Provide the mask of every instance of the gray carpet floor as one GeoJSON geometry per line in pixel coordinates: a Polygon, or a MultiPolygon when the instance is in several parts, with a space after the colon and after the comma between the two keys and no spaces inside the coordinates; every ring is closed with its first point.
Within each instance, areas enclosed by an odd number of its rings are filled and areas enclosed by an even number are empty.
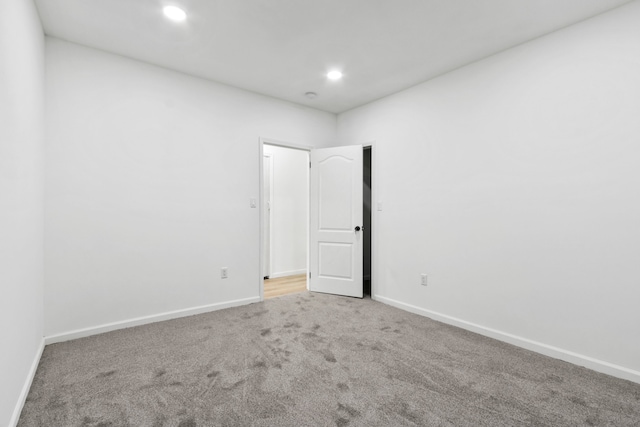
{"type": "Polygon", "coordinates": [[[640,426],[640,385],[604,375],[412,314],[367,299],[363,300],[304,292],[251,305],[111,332],[46,347],[18,425],[27,426],[348,426],[576,426],[581,425],[640,426]]]}

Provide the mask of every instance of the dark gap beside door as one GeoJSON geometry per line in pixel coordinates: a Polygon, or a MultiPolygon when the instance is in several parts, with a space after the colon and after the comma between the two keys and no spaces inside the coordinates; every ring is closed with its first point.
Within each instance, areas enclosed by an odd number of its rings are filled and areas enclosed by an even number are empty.
{"type": "Polygon", "coordinates": [[[363,151],[363,223],[364,227],[363,240],[363,291],[364,295],[371,296],[371,263],[372,253],[371,246],[372,224],[372,190],[371,169],[372,151],[371,147],[365,147],[363,151]]]}

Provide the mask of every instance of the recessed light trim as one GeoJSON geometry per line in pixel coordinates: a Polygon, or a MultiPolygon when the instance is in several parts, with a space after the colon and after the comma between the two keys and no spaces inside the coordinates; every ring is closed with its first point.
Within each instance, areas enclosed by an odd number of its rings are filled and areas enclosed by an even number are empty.
{"type": "Polygon", "coordinates": [[[164,7],[163,10],[164,15],[169,19],[175,22],[183,22],[186,18],[186,12],[182,9],[176,6],[169,5],[164,7]]]}
{"type": "Polygon", "coordinates": [[[340,80],[343,76],[342,72],[338,70],[333,70],[328,73],[327,74],[327,78],[330,80],[337,81],[335,80],[340,80]]]}

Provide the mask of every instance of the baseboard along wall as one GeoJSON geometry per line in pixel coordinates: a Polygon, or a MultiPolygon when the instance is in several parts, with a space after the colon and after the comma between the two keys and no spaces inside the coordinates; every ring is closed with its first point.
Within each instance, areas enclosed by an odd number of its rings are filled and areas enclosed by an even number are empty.
{"type": "Polygon", "coordinates": [[[17,426],[20,416],[33,381],[45,346],[45,340],[42,339],[33,360],[26,379],[13,412],[12,416],[9,423],[9,427],[13,427],[17,426]]]}
{"type": "Polygon", "coordinates": [[[591,369],[595,371],[640,384],[640,372],[587,356],[563,349],[483,326],[457,318],[378,295],[372,295],[372,299],[391,306],[438,321],[467,330],[548,356],[591,369]]]}
{"type": "Polygon", "coordinates": [[[252,298],[241,299],[189,308],[130,319],[72,331],[49,336],[45,337],[45,344],[49,344],[67,341],[112,331],[161,321],[190,316],[253,303],[260,302],[260,297],[250,297],[252,298]]]}

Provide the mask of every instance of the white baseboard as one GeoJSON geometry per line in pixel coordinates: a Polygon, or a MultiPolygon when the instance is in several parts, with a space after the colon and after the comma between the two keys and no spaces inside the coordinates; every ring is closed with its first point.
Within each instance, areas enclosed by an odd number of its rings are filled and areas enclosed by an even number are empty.
{"type": "Polygon", "coordinates": [[[34,378],[45,346],[45,341],[42,339],[33,360],[26,379],[13,412],[13,414],[9,423],[9,427],[15,427],[18,422],[23,408],[34,378]]]}
{"type": "Polygon", "coordinates": [[[377,295],[372,295],[372,299],[412,313],[420,315],[451,325],[530,350],[548,356],[591,369],[595,371],[638,383],[640,383],[640,372],[570,351],[500,331],[436,312],[377,295]]]}
{"type": "Polygon", "coordinates": [[[307,270],[305,269],[301,269],[299,270],[295,270],[280,272],[274,273],[269,275],[269,279],[284,277],[296,275],[306,274],[307,270]]]}
{"type": "Polygon", "coordinates": [[[205,313],[222,309],[260,302],[260,297],[249,298],[201,306],[146,316],[101,325],[48,336],[45,337],[45,344],[49,344],[67,341],[121,329],[172,319],[205,313]]]}

